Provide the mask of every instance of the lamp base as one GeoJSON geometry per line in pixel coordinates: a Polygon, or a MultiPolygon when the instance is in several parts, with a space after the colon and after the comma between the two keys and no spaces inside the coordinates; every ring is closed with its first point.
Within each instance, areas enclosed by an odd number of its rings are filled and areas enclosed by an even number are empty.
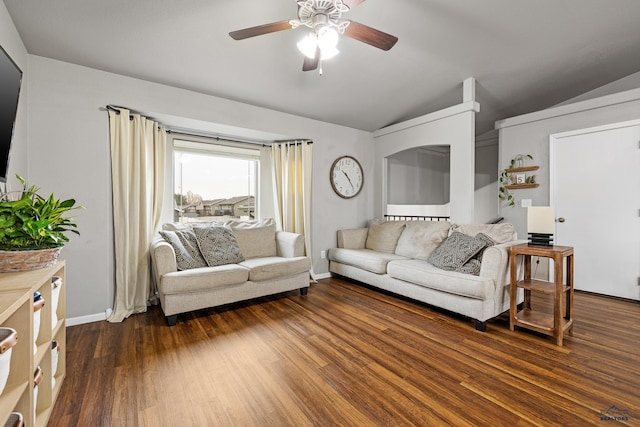
{"type": "Polygon", "coordinates": [[[533,233],[529,233],[529,246],[545,246],[549,247],[554,245],[553,240],[553,234],[533,233]]]}

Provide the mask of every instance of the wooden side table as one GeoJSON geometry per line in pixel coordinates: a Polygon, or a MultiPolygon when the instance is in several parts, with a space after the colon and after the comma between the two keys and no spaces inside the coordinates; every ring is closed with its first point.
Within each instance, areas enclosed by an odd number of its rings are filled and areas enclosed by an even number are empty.
{"type": "Polygon", "coordinates": [[[554,337],[557,345],[561,346],[565,332],[572,334],[573,328],[573,306],[574,256],[573,247],[561,246],[536,246],[525,244],[521,244],[510,247],[510,329],[514,331],[516,326],[536,331],[554,337]],[[549,282],[531,278],[531,256],[546,257],[554,260],[554,282],[549,282]],[[546,313],[531,309],[531,291],[553,295],[553,314],[546,313]],[[524,255],[524,280],[517,281],[517,255],[524,255]],[[523,288],[525,297],[523,310],[518,311],[516,296],[518,287],[523,288]],[[566,283],[563,284],[564,266],[566,261],[566,283]]]}

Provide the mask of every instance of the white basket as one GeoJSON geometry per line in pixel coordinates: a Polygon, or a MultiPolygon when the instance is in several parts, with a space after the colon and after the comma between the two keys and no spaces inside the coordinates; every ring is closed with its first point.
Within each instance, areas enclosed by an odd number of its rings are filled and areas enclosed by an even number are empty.
{"type": "Polygon", "coordinates": [[[12,349],[17,342],[17,333],[15,329],[3,327],[4,328],[0,328],[0,394],[4,391],[10,372],[12,349]]]}
{"type": "Polygon", "coordinates": [[[52,390],[55,386],[56,381],[55,376],[57,372],[57,371],[59,356],[59,346],[57,341],[52,341],[52,352],[51,356],[52,364],[51,374],[52,378],[51,385],[52,383],[52,390]]]}
{"type": "Polygon", "coordinates": [[[24,426],[24,422],[22,414],[19,412],[14,412],[9,415],[9,416],[7,420],[4,425],[6,427],[22,427],[24,426]]]}
{"type": "Polygon", "coordinates": [[[41,310],[44,305],[45,301],[43,296],[39,300],[34,302],[34,354],[38,353],[37,352],[37,342],[40,329],[41,319],[41,310]]]}
{"type": "Polygon", "coordinates": [[[52,276],[52,290],[51,301],[52,309],[51,307],[52,313],[52,330],[57,325],[58,319],[57,314],[57,310],[60,292],[63,283],[61,277],[57,276],[52,276]]]}
{"type": "Polygon", "coordinates": [[[34,374],[34,408],[33,412],[34,416],[34,425],[35,423],[37,410],[38,394],[38,387],[42,380],[44,375],[42,369],[38,366],[34,374]]]}

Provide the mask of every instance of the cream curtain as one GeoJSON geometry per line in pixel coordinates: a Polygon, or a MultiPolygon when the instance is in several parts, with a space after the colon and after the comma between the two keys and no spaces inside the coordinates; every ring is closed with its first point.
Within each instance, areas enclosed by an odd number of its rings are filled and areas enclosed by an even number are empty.
{"type": "MultiPolygon", "coordinates": [[[[303,234],[305,239],[305,249],[307,256],[311,257],[311,228],[310,224],[311,214],[312,164],[312,143],[306,140],[272,143],[271,150],[274,202],[274,210],[277,223],[282,230],[303,234]]],[[[310,276],[315,280],[313,269],[310,276]]]]}
{"type": "Polygon", "coordinates": [[[119,113],[109,109],[112,171],[114,232],[115,246],[115,279],[116,283],[114,311],[107,321],[120,322],[132,314],[146,311],[148,299],[155,298],[151,277],[149,246],[152,237],[160,223],[164,187],[166,138],[165,129],[152,120],[124,109],[119,109],[119,113]]]}

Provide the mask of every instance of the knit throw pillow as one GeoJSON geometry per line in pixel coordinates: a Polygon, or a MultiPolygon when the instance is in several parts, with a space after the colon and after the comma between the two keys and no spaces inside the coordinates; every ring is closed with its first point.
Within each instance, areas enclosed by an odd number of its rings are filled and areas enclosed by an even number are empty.
{"type": "Polygon", "coordinates": [[[206,267],[207,263],[203,257],[198,246],[195,233],[190,229],[183,229],[185,230],[173,231],[159,231],[160,235],[173,247],[176,257],[177,270],[185,270],[202,267],[206,267]]]}
{"type": "Polygon", "coordinates": [[[485,241],[457,232],[453,232],[450,236],[439,245],[428,258],[428,262],[438,268],[449,271],[454,271],[459,269],[486,245],[485,241]]]}
{"type": "Polygon", "coordinates": [[[198,246],[208,266],[210,267],[229,264],[235,264],[244,261],[245,259],[239,247],[238,242],[231,229],[231,228],[224,226],[217,227],[193,227],[198,246]]]}

